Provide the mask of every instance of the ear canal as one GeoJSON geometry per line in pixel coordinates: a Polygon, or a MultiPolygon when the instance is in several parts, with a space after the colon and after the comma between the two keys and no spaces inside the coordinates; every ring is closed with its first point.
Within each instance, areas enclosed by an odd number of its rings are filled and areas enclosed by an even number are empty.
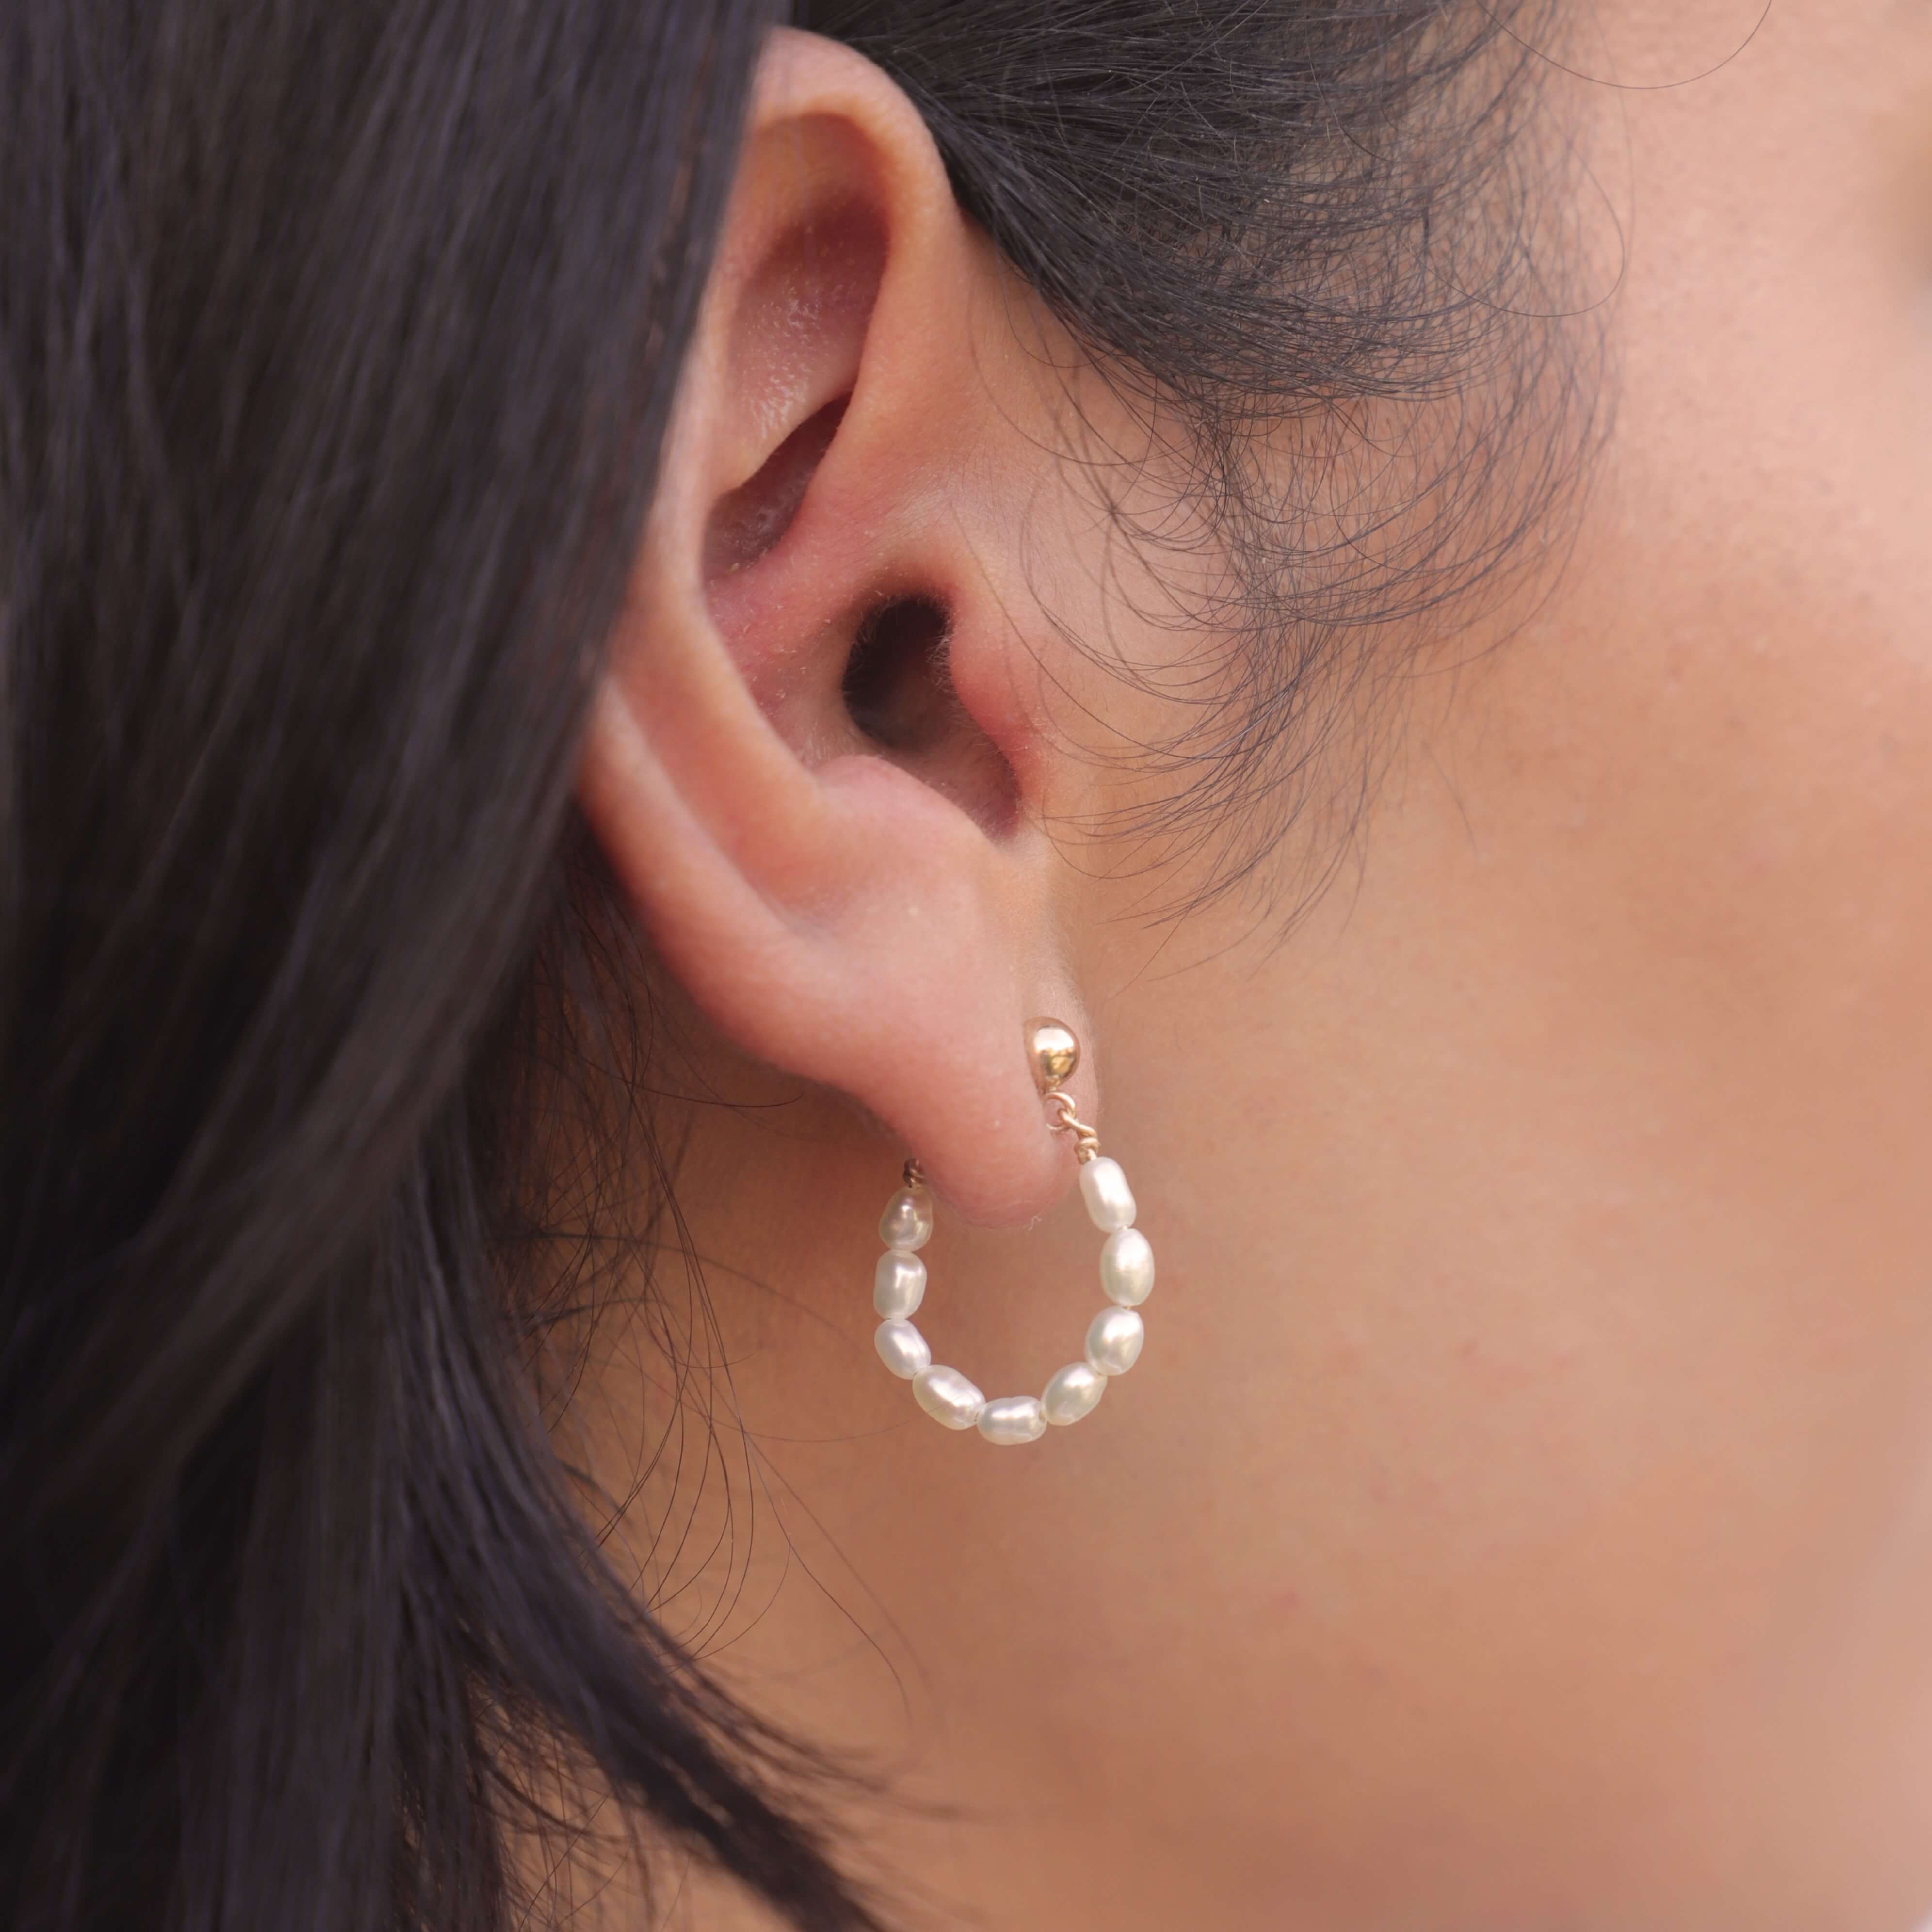
{"type": "Polygon", "coordinates": [[[951,686],[950,668],[950,618],[941,604],[927,598],[907,596],[873,610],[860,624],[842,680],[842,694],[853,722],[867,737],[884,749],[908,754],[929,750],[946,734],[960,706],[951,686]]]}
{"type": "Polygon", "coordinates": [[[962,701],[953,685],[950,662],[952,622],[946,608],[930,597],[906,596],[880,606],[860,623],[842,682],[842,694],[852,722],[878,750],[956,805],[990,835],[999,836],[1012,830],[1018,816],[1018,787],[1011,766],[962,701]]]}

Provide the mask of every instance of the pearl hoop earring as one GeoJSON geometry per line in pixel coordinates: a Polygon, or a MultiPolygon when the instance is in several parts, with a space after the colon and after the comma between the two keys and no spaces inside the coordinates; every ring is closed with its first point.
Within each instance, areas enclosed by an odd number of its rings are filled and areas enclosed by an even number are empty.
{"type": "Polygon", "coordinates": [[[1070,1425],[1092,1412],[1111,1378],[1130,1370],[1141,1353],[1145,1332],[1138,1310],[1154,1286],[1154,1262],[1150,1245],[1134,1226],[1137,1205],[1118,1162],[1101,1154],[1096,1132],[1079,1118],[1064,1085],[1080,1062],[1080,1046],[1071,1029],[1057,1020],[1039,1019],[1027,1028],[1029,1057],[1054,1130],[1074,1137],[1082,1195],[1091,1221],[1106,1234],[1100,1260],[1100,1283],[1112,1305],[1095,1317],[1088,1331],[1083,1359],[1061,1368],[1040,1395],[987,1398],[956,1368],[933,1364],[929,1344],[910,1318],[921,1306],[928,1273],[918,1254],[934,1231],[932,1199],[916,1158],[905,1163],[903,1186],[888,1204],[879,1226],[886,1248],[875,1270],[874,1304],[882,1320],[874,1336],[877,1351],[892,1373],[910,1382],[920,1407],[946,1429],[974,1430],[995,1444],[1011,1445],[1037,1441],[1051,1425],[1070,1425]]]}

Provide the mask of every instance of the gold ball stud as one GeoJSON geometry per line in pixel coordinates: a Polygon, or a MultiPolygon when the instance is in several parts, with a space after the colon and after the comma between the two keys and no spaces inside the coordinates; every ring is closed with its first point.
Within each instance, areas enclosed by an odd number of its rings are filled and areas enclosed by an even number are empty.
{"type": "Polygon", "coordinates": [[[1080,1045],[1071,1028],[1059,1020],[1044,1017],[1029,1022],[1027,1030],[1029,1056],[1036,1084],[1043,1094],[1055,1090],[1075,1072],[1080,1061],[1080,1045]]]}

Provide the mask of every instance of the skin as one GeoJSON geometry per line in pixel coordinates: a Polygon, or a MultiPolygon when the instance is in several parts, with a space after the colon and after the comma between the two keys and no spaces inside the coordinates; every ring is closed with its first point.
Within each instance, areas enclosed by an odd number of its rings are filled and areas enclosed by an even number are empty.
{"type": "MultiPolygon", "coordinates": [[[[1172,724],[1172,701],[1072,649],[1054,622],[1156,668],[1198,662],[1202,640],[1135,616],[1088,473],[1065,464],[1070,394],[1124,448],[1133,426],[1040,357],[1061,348],[957,213],[916,118],[856,57],[791,34],[776,40],[656,514],[585,760],[585,808],[661,962],[660,1118],[710,1300],[662,1268],[653,1318],[606,1315],[562,1434],[617,1501],[613,1546],[664,1614],[755,1708],[884,1772],[889,1792],[840,1804],[858,1868],[926,1923],[1228,1932],[1908,1932],[1932,1904],[1932,10],[1904,0],[1783,0],[1741,55],[1689,86],[1749,33],[1756,7],[1604,0],[1571,57],[1641,92],[1550,80],[1622,228],[1622,278],[1604,302],[1616,409],[1562,562],[1414,652],[1348,862],[1286,937],[1252,898],[1210,901],[1174,931],[1146,921],[1148,857],[1104,817],[1133,784],[1094,754],[1172,724]],[[943,1199],[924,1332],[989,1392],[1037,1390],[1100,1306],[1068,1147],[1048,1132],[1020,1051],[1023,1022],[1040,1011],[1071,1020],[1089,1049],[1074,1092],[1132,1179],[1161,1268],[1142,1362],[1083,1424],[1015,1450],[934,1429],[872,1354],[873,1224],[912,1148],[943,1199]],[[890,758],[859,736],[839,698],[858,614],[911,591],[946,602],[958,702],[890,758]],[[718,549],[717,509],[821,404],[850,398],[782,538],[755,556],[718,549]]],[[[672,1916],[722,1932],[768,1922],[690,1874],[672,1916]]],[[[1364,734],[1345,732],[1324,773],[1341,788],[1364,734]]]]}

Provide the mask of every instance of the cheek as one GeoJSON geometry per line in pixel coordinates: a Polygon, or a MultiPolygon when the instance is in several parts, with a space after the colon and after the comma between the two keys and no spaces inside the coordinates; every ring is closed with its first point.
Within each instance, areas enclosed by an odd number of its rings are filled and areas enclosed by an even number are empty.
{"type": "Polygon", "coordinates": [[[1714,544],[1700,538],[1698,560],[1627,557],[1577,580],[1578,604],[1604,621],[1551,622],[1459,691],[1446,726],[1418,728],[1366,833],[1366,866],[1263,964],[1247,952],[1135,986],[1109,1022],[1126,1051],[1106,1096],[1163,1268],[1116,1479],[1137,1498],[1126,1535],[1063,1580],[1137,1690],[1136,1720],[1244,1778],[1215,1786],[1252,1797],[1255,1833],[1296,1834],[1298,1859],[1372,1864],[1378,1817],[1436,1818],[1462,1856],[1495,1856],[1538,1901],[1699,1815],[1703,1794],[1757,1787],[1738,1809],[1804,1802],[1762,1771],[1792,1748],[1849,1790],[1865,1772],[1844,1754],[1888,1725],[1887,1678],[1932,1620],[1932,712],[1906,638],[1870,608],[1712,568],[1714,544]],[[1166,1616],[1144,1614],[1154,1574],[1166,1616]]]}
{"type": "Polygon", "coordinates": [[[1096,1620],[1172,1736],[1250,1772],[1276,1832],[1306,1832],[1308,1857],[1346,1861],[1363,1818],[1396,1804],[1472,1848],[1494,1820],[1526,1887],[1539,1882],[1521,1844],[1546,1834],[1552,1886],[1728,1791],[1737,1813],[1796,1813],[1826,1784],[1857,1792],[1884,1739],[1922,1718],[1932,1579],[1932,350],[1922,309],[1874,265],[1882,253],[1775,182],[1787,219],[1752,226],[1718,207],[1658,244],[1624,316],[1620,414],[1582,554],[1538,622],[1422,696],[1350,872],[1284,948],[1237,949],[1245,913],[1145,961],[1120,964],[1108,1107],[1163,1257],[1123,1476],[1138,1497],[1138,1538],[1083,1562],[1096,1620]],[[1214,1654],[1156,1640],[1108,1606],[1134,1600],[1155,1564],[1177,1626],[1215,1632],[1214,1654]],[[1758,238],[1714,261],[1712,236],[1758,238]]]}

